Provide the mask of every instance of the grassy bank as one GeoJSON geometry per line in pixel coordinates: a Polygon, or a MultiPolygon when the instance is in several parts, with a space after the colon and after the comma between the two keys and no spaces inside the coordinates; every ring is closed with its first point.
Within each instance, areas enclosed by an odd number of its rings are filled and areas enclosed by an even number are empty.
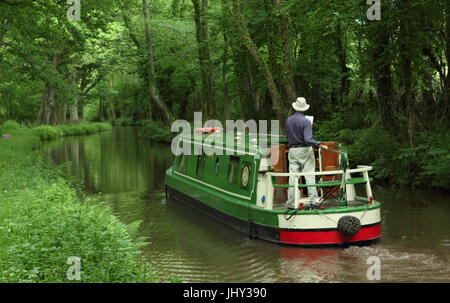
{"type": "Polygon", "coordinates": [[[45,125],[39,126],[32,129],[34,134],[38,136],[41,140],[50,140],[59,137],[64,136],[83,135],[90,134],[98,132],[110,130],[112,128],[111,124],[105,122],[101,123],[96,123],[84,122],[86,123],[74,124],[69,124],[53,126],[45,125]]]}
{"type": "Polygon", "coordinates": [[[19,129],[9,132],[12,136],[7,139],[0,139],[0,282],[72,282],[66,277],[74,263],[68,263],[68,258],[74,256],[80,258],[81,274],[81,282],[150,282],[154,281],[147,265],[139,260],[138,241],[133,240],[133,233],[137,228],[137,224],[125,225],[114,216],[106,205],[91,201],[86,197],[80,197],[67,181],[35,148],[39,146],[41,139],[50,138],[41,130],[19,129]]]}

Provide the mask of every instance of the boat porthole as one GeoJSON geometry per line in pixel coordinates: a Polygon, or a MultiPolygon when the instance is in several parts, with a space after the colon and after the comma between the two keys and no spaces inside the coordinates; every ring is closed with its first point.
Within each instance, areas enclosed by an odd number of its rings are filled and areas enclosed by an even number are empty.
{"type": "Polygon", "coordinates": [[[249,179],[249,172],[250,174],[249,168],[248,166],[244,166],[243,168],[242,177],[242,185],[243,187],[247,187],[249,179]]]}

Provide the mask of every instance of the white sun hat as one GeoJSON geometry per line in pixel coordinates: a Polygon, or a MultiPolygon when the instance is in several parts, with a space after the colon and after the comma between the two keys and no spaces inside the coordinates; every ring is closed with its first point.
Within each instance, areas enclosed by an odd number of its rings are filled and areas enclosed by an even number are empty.
{"type": "Polygon", "coordinates": [[[307,111],[310,107],[309,103],[308,105],[305,98],[301,97],[300,97],[298,98],[297,98],[296,102],[292,103],[293,108],[297,111],[303,112],[307,111]]]}

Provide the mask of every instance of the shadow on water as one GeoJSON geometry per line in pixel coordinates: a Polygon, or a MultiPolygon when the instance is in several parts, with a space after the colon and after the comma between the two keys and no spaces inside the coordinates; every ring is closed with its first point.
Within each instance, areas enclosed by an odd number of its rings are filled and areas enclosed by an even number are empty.
{"type": "Polygon", "coordinates": [[[154,144],[138,137],[137,129],[130,127],[117,127],[110,132],[79,137],[64,138],[45,144],[44,149],[56,164],[62,164],[67,173],[74,181],[80,183],[87,195],[98,195],[111,206],[114,213],[125,223],[142,220],[140,235],[148,237],[151,244],[143,248],[145,260],[166,277],[178,278],[187,282],[367,282],[368,257],[379,256],[381,263],[381,282],[450,282],[450,195],[439,191],[403,189],[382,185],[374,186],[374,196],[382,202],[383,238],[380,243],[369,247],[351,247],[343,249],[308,249],[283,246],[249,238],[182,204],[165,200],[164,191],[165,172],[171,165],[173,157],[169,146],[154,144]]]}

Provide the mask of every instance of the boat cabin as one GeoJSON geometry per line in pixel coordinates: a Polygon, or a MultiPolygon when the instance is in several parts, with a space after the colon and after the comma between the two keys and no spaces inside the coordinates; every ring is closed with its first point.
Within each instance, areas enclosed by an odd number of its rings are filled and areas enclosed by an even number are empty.
{"type": "Polygon", "coordinates": [[[259,207],[269,210],[283,209],[287,200],[290,176],[295,179],[296,199],[299,203],[309,204],[307,193],[307,185],[304,179],[304,175],[315,175],[319,194],[325,205],[329,207],[341,207],[369,203],[372,195],[368,173],[372,168],[368,166],[360,166],[355,169],[347,169],[348,161],[345,151],[341,151],[338,142],[323,142],[322,144],[329,146],[329,150],[314,150],[316,162],[316,172],[304,173],[289,173],[288,143],[286,138],[279,136],[275,137],[268,135],[263,145],[267,148],[261,148],[260,141],[247,135],[233,134],[235,142],[245,142],[244,147],[239,153],[237,148],[226,147],[226,144],[216,144],[225,142],[224,136],[231,134],[219,134],[213,132],[212,134],[203,134],[200,140],[195,140],[191,137],[182,139],[183,144],[191,144],[189,149],[190,154],[182,154],[176,156],[173,168],[175,173],[186,178],[223,194],[237,198],[244,202],[252,203],[259,207]],[[365,184],[366,193],[360,197],[356,196],[354,185],[359,183],[365,184]],[[214,153],[204,154],[204,146],[214,147],[214,153]],[[212,141],[210,136],[216,136],[212,141]],[[353,177],[357,173],[360,177],[353,177]]]}

